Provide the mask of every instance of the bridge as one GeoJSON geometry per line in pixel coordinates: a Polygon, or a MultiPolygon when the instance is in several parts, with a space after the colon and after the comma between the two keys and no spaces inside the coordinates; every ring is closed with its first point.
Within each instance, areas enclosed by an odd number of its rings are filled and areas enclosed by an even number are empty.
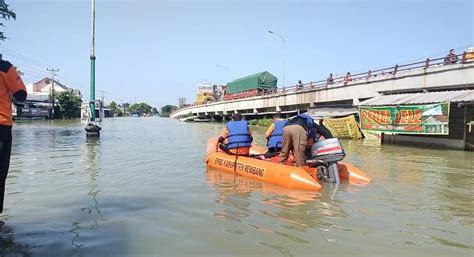
{"type": "Polygon", "coordinates": [[[348,80],[343,77],[335,78],[332,82],[322,80],[286,88],[279,88],[273,92],[258,96],[227,101],[216,102],[202,105],[194,105],[179,109],[172,113],[171,117],[177,118],[188,115],[194,115],[202,117],[209,117],[219,119],[226,118],[236,112],[246,116],[267,116],[277,112],[284,114],[299,113],[318,106],[349,106],[356,105],[361,101],[369,99],[382,94],[409,92],[424,92],[474,88],[474,60],[466,60],[466,52],[459,55],[460,62],[452,64],[445,64],[444,58],[428,59],[422,61],[375,70],[352,75],[352,80],[348,80]]]}

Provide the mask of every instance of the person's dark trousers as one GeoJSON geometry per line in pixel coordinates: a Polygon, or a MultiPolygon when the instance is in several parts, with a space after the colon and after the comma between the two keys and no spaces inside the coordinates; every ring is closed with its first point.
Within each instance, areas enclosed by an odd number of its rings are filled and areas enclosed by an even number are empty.
{"type": "Polygon", "coordinates": [[[12,139],[11,126],[0,125],[0,213],[4,212],[3,211],[3,206],[5,190],[5,183],[9,168],[11,151],[12,139]]]}

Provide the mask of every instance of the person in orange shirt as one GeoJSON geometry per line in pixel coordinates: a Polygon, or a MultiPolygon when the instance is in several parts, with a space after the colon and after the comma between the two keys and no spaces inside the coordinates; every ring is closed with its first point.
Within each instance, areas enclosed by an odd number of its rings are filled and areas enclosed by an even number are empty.
{"type": "Polygon", "coordinates": [[[241,114],[233,114],[233,121],[229,121],[224,129],[223,129],[221,137],[220,136],[218,140],[219,144],[219,148],[224,151],[236,155],[241,155],[248,156],[250,151],[251,144],[253,140],[249,126],[247,121],[243,120],[241,114]]]}
{"type": "Polygon", "coordinates": [[[12,116],[11,99],[13,98],[18,101],[25,101],[27,96],[26,88],[17,71],[10,62],[6,61],[0,59],[0,72],[1,76],[0,81],[0,213],[3,213],[3,207],[5,187],[5,183],[9,168],[11,151],[12,139],[12,135],[11,131],[13,123],[12,116]]]}

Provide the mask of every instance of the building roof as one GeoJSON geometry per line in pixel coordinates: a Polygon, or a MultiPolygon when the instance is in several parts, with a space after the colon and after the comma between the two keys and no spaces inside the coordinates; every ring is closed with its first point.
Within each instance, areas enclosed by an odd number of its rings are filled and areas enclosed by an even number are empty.
{"type": "Polygon", "coordinates": [[[313,119],[318,120],[326,118],[339,117],[349,116],[350,115],[355,114],[358,112],[357,108],[350,108],[330,107],[321,107],[323,108],[318,108],[307,110],[307,114],[311,116],[313,119]]]}
{"type": "MultiPolygon", "coordinates": [[[[27,93],[39,93],[50,92],[52,84],[51,83],[51,79],[46,77],[36,82],[32,83],[31,90],[32,91],[27,93]]],[[[54,80],[54,87],[56,91],[71,91],[76,95],[82,98],[82,95],[80,90],[71,88],[65,85],[57,80],[54,80]]]]}
{"type": "Polygon", "coordinates": [[[394,105],[423,104],[436,103],[448,102],[459,103],[474,103],[474,90],[458,90],[454,91],[429,92],[423,93],[414,93],[402,94],[386,95],[378,96],[368,100],[359,103],[358,106],[371,106],[394,105]]]}
{"type": "Polygon", "coordinates": [[[39,102],[49,102],[49,95],[32,94],[28,94],[27,97],[26,101],[39,102]]]}
{"type": "MultiPolygon", "coordinates": [[[[47,78],[43,78],[43,79],[34,83],[33,84],[33,91],[36,92],[40,92],[43,88],[48,87],[51,85],[51,79],[47,78]]],[[[56,80],[54,80],[55,86],[55,88],[61,88],[65,90],[69,90],[69,88],[63,84],[56,80]]]]}

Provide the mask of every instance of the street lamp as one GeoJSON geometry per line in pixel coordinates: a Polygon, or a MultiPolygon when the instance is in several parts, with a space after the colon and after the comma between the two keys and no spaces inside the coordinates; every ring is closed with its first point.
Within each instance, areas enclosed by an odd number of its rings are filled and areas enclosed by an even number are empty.
{"type": "Polygon", "coordinates": [[[222,65],[216,64],[217,67],[220,67],[226,70],[227,74],[227,76],[226,85],[229,81],[229,71],[226,67],[222,65]]]}
{"type": "Polygon", "coordinates": [[[268,32],[271,34],[275,35],[281,38],[283,42],[284,47],[283,58],[283,81],[282,83],[284,88],[285,84],[285,80],[286,64],[286,44],[285,40],[282,35],[279,34],[269,30],[268,32]]]}
{"type": "Polygon", "coordinates": [[[202,78],[201,77],[201,81],[202,81],[207,84],[210,85],[211,85],[213,84],[208,81],[202,78]]]}

